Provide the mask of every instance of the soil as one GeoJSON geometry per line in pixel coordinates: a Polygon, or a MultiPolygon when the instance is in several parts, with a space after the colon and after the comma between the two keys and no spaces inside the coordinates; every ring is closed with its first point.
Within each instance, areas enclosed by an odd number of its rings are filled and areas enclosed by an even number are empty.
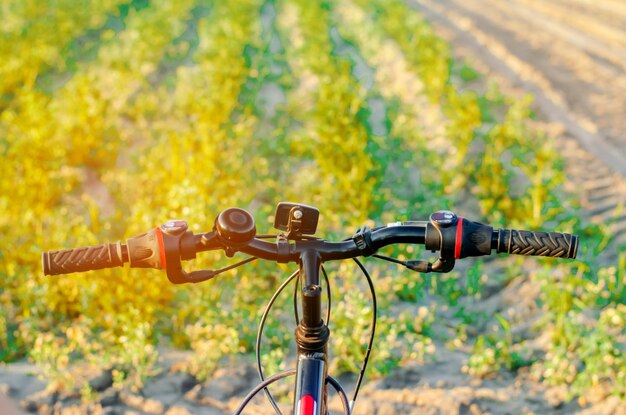
{"type": "MultiPolygon", "coordinates": [[[[396,370],[387,377],[367,382],[362,389],[355,407],[356,413],[376,415],[409,414],[587,414],[626,414],[626,405],[620,400],[602,395],[592,397],[591,405],[583,408],[576,402],[566,402],[564,388],[547,388],[533,380],[529,373],[521,372],[516,373],[502,372],[494,378],[480,380],[463,373],[461,369],[466,363],[469,354],[460,350],[451,351],[439,344],[436,360],[423,365],[411,364],[396,370]]],[[[133,415],[138,414],[199,415],[217,415],[232,414],[245,396],[259,381],[255,369],[249,362],[230,362],[217,371],[212,379],[199,384],[192,376],[175,371],[178,364],[185,356],[183,352],[161,350],[161,373],[147,381],[141,391],[115,390],[107,381],[100,385],[98,379],[107,378],[106,374],[95,376],[92,385],[104,387],[94,402],[82,402],[77,394],[62,394],[46,391],[44,383],[36,378],[36,367],[26,362],[13,363],[0,368],[0,412],[4,415],[22,415],[30,413],[72,415],[82,414],[133,415]],[[4,401],[3,395],[10,398],[4,401]]],[[[284,414],[292,413],[287,392],[293,388],[293,377],[272,386],[274,395],[281,398],[279,405],[284,414]]],[[[253,400],[244,413],[249,414],[272,414],[272,409],[260,394],[253,400]]],[[[333,395],[329,402],[332,414],[342,414],[341,401],[333,395]]],[[[355,380],[349,376],[340,379],[349,396],[355,380]]]]}
{"type": "MultiPolygon", "coordinates": [[[[356,413],[365,415],[424,414],[578,414],[594,415],[626,414],[626,403],[614,397],[608,397],[604,389],[593,390],[586,394],[583,399],[568,401],[564,387],[549,387],[542,383],[526,367],[515,372],[503,370],[485,380],[472,377],[465,371],[471,350],[464,346],[451,350],[438,342],[435,355],[424,364],[410,363],[393,371],[383,379],[366,379],[356,404],[356,413]]],[[[258,382],[257,370],[250,360],[226,360],[210,380],[201,382],[179,370],[190,356],[190,352],[162,348],[156,376],[150,378],[140,390],[119,390],[114,387],[110,371],[93,374],[89,381],[90,386],[100,393],[90,402],[81,401],[79,393],[59,393],[46,390],[43,382],[37,378],[37,367],[27,362],[19,362],[0,366],[0,395],[7,395],[13,408],[4,407],[0,398],[0,414],[5,415],[24,415],[28,413],[69,415],[78,414],[97,414],[120,415],[149,414],[186,415],[195,414],[218,415],[232,414],[247,394],[258,382]]],[[[519,276],[504,286],[488,286],[482,299],[473,303],[473,311],[491,316],[497,313],[508,316],[512,323],[512,335],[531,340],[531,326],[542,314],[535,301],[539,288],[538,283],[519,276]]],[[[271,388],[284,414],[291,414],[291,394],[293,390],[293,377],[273,384],[271,388]]],[[[245,414],[273,414],[272,409],[260,393],[246,409],[245,414]]],[[[540,336],[528,342],[529,353],[541,353],[549,339],[540,336]]],[[[356,379],[352,374],[338,378],[350,398],[356,379]]],[[[343,414],[341,402],[336,395],[331,395],[329,406],[333,415],[343,414]]],[[[455,324],[453,314],[442,310],[438,318],[450,324],[455,324]]],[[[492,261],[488,266],[503,266],[497,261],[492,261]]]]}

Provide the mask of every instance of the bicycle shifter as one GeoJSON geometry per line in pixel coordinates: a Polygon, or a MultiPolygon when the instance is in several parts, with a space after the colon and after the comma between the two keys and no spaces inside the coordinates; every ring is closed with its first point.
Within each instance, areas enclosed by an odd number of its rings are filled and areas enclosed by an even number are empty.
{"type": "Polygon", "coordinates": [[[460,225],[458,216],[451,211],[443,210],[432,213],[426,230],[425,241],[425,247],[434,252],[439,251],[441,256],[433,263],[423,260],[406,261],[405,266],[410,269],[417,272],[424,273],[434,272],[441,273],[447,273],[454,269],[455,264],[458,230],[460,225]]]}

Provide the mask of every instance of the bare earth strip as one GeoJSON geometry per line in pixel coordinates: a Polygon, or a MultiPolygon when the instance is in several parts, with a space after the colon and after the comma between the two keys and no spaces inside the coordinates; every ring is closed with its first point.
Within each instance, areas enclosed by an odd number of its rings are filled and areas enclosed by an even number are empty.
{"type": "Polygon", "coordinates": [[[560,22],[570,29],[576,29],[583,32],[579,36],[592,40],[603,42],[603,50],[598,52],[604,52],[605,50],[619,50],[626,46],[626,32],[622,29],[626,19],[625,16],[616,16],[604,13],[599,8],[593,9],[593,7],[582,8],[576,6],[575,2],[560,0],[548,2],[533,0],[516,0],[517,2],[537,11],[547,17],[560,22]]]}
{"type": "Polygon", "coordinates": [[[607,24],[618,27],[623,27],[624,21],[626,18],[626,4],[620,0],[606,0],[602,1],[592,0],[554,0],[550,3],[558,3],[566,6],[570,10],[574,10],[581,11],[586,14],[590,13],[597,17],[607,24]]]}
{"type": "MultiPolygon", "coordinates": [[[[475,51],[476,55],[496,72],[512,80],[519,86],[535,95],[537,105],[542,113],[550,120],[562,124],[568,134],[577,139],[585,149],[615,171],[626,177],[626,75],[623,65],[616,65],[617,57],[608,60],[598,56],[608,53],[610,44],[621,51],[621,42],[609,43],[609,38],[597,39],[573,26],[566,26],[566,21],[556,21],[549,15],[544,15],[538,10],[526,9],[517,2],[504,2],[493,0],[471,0],[411,1],[414,5],[435,23],[450,30],[463,33],[462,42],[475,51]],[[602,52],[591,54],[587,52],[593,45],[606,45],[602,52]]],[[[626,19],[622,26],[626,32],[626,19]]]]}

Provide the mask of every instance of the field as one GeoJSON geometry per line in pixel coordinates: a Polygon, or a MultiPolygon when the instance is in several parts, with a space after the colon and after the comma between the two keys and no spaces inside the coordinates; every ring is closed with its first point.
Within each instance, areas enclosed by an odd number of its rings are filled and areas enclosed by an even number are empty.
{"type": "MultiPolygon", "coordinates": [[[[237,205],[253,212],[260,233],[271,233],[273,210],[280,200],[300,201],[320,208],[319,237],[343,239],[364,223],[371,225],[409,219],[422,220],[435,210],[448,209],[495,227],[555,230],[579,234],[581,241],[578,260],[499,258],[464,261],[454,273],[430,276],[366,260],[374,278],[379,301],[377,337],[367,376],[379,385],[403,378],[395,388],[407,388],[411,365],[429,365],[447,358],[459,364],[457,378],[486,382],[517,379],[560,394],[555,406],[570,401],[579,408],[608,399],[626,399],[626,248],[613,239],[611,226],[593,225],[575,190],[568,187],[568,168],[556,139],[541,128],[531,96],[513,98],[454,53],[410,3],[399,0],[337,0],[316,2],[272,0],[150,2],[146,0],[69,1],[6,0],[1,7],[3,22],[0,44],[0,307],[0,360],[10,366],[29,360],[56,401],[33,409],[51,413],[53,405],[96,407],[103,402],[91,379],[99,373],[111,374],[110,390],[139,394],[162,371],[161,357],[173,351],[185,351],[173,369],[206,386],[227,367],[251,361],[258,321],[270,296],[292,270],[256,262],[196,286],[171,286],[162,272],[126,268],[55,277],[42,277],[41,252],[126,239],[174,218],[187,219],[193,232],[208,231],[220,210],[237,205]]],[[[328,265],[333,295],[331,373],[357,374],[369,333],[371,307],[366,286],[352,264],[328,265]]],[[[267,322],[263,361],[268,374],[293,366],[291,296],[287,295],[277,301],[281,312],[267,322]]],[[[216,268],[233,262],[216,254],[205,254],[192,266],[216,268]]],[[[384,252],[404,259],[420,259],[429,254],[410,246],[384,252]]]]}

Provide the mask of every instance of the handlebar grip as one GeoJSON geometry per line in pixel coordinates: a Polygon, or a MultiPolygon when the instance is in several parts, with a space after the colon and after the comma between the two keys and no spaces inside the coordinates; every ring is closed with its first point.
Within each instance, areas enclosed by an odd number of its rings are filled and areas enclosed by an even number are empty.
{"type": "Polygon", "coordinates": [[[496,249],[498,253],[504,253],[531,256],[544,256],[566,258],[576,258],[578,246],[578,236],[569,234],[553,232],[540,232],[520,230],[504,229],[497,230],[497,244],[496,249]]]}
{"type": "Polygon", "coordinates": [[[123,265],[122,243],[107,244],[63,250],[44,252],[42,258],[44,275],[53,275],[66,274],[108,268],[118,267],[123,265]]]}

